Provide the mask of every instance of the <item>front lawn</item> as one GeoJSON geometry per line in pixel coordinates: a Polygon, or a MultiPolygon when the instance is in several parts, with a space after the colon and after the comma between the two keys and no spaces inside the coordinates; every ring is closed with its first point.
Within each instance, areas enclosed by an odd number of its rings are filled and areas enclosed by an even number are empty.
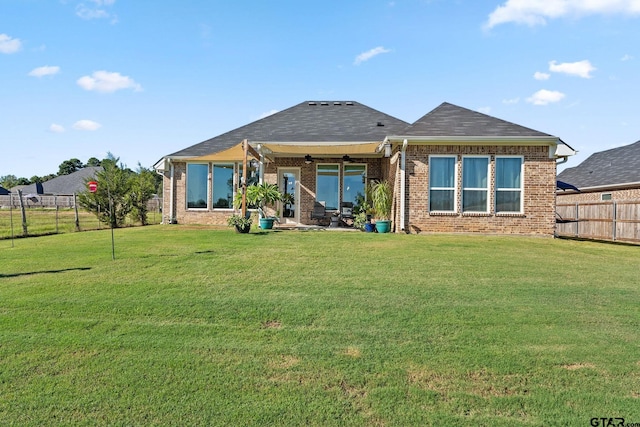
{"type": "Polygon", "coordinates": [[[278,232],[237,234],[230,230],[177,226],[144,227],[115,230],[116,260],[112,262],[110,230],[75,233],[16,240],[0,240],[0,425],[360,425],[364,426],[449,425],[589,425],[592,418],[624,417],[627,423],[640,422],[640,247],[562,240],[492,236],[412,235],[324,232],[278,232]]]}

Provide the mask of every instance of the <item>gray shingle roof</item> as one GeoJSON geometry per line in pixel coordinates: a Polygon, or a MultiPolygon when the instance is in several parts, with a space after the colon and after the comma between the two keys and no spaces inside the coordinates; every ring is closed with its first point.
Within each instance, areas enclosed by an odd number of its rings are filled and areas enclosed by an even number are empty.
{"type": "Polygon", "coordinates": [[[442,137],[446,136],[451,137],[485,137],[500,136],[527,137],[552,136],[547,134],[481,113],[445,102],[419,119],[405,130],[402,135],[409,136],[442,137]]]}
{"type": "MultiPolygon", "coordinates": [[[[86,167],[73,173],[66,175],[62,175],[42,183],[43,194],[58,195],[72,195],[72,194],[87,190],[85,179],[95,177],[96,173],[102,169],[102,167],[86,167]]],[[[36,184],[32,184],[22,188],[23,194],[37,194],[36,184]]]]}
{"type": "Polygon", "coordinates": [[[613,186],[618,184],[633,183],[640,183],[640,140],[632,144],[604,151],[593,154],[576,167],[564,169],[558,176],[558,180],[569,183],[579,188],[600,187],[613,186]]]}
{"type": "Polygon", "coordinates": [[[236,145],[246,138],[250,141],[291,142],[380,142],[388,135],[398,133],[407,127],[408,123],[354,101],[306,101],[287,109],[210,139],[171,154],[170,157],[177,156],[201,156],[220,151],[236,145]]]}

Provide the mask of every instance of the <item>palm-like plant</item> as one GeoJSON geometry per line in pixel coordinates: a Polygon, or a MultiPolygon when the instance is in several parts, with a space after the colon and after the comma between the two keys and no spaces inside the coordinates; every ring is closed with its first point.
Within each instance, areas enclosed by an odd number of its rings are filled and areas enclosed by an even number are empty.
{"type": "Polygon", "coordinates": [[[276,184],[262,183],[261,184],[253,185],[247,187],[246,193],[247,203],[256,205],[262,217],[267,217],[264,210],[266,206],[273,205],[281,199],[282,195],[276,184]]]}
{"type": "Polygon", "coordinates": [[[390,220],[391,216],[392,202],[393,196],[391,184],[387,179],[373,184],[372,183],[371,194],[372,202],[377,218],[383,220],[390,220]]]}

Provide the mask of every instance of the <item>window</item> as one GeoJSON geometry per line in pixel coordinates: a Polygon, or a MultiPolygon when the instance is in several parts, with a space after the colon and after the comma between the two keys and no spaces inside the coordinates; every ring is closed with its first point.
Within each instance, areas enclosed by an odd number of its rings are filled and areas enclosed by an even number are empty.
{"type": "Polygon", "coordinates": [[[455,183],[456,157],[452,156],[430,156],[429,161],[429,210],[443,212],[455,212],[455,201],[456,197],[455,190],[455,183]]]}
{"type": "Polygon", "coordinates": [[[462,208],[463,212],[481,212],[485,213],[489,212],[488,197],[489,157],[463,157],[463,179],[462,208]]]}
{"type": "Polygon", "coordinates": [[[522,157],[496,157],[496,164],[495,168],[496,182],[495,188],[496,194],[496,213],[522,213],[522,177],[523,161],[522,157]]]}
{"type": "Polygon", "coordinates": [[[212,199],[214,208],[233,208],[234,187],[234,183],[233,179],[234,175],[234,164],[213,164],[213,171],[212,199]]]}
{"type": "Polygon", "coordinates": [[[317,164],[316,187],[316,201],[324,201],[326,210],[339,210],[339,165],[335,164],[317,164]]]}
{"type": "Polygon", "coordinates": [[[605,193],[601,194],[601,200],[604,201],[608,201],[612,200],[612,194],[610,193],[605,193]]]}
{"type": "Polygon", "coordinates": [[[208,169],[209,170],[208,164],[187,164],[187,208],[207,208],[208,169]]]}
{"type": "Polygon", "coordinates": [[[365,200],[366,170],[366,165],[345,165],[343,173],[343,185],[342,202],[352,203],[354,207],[365,200]]]}

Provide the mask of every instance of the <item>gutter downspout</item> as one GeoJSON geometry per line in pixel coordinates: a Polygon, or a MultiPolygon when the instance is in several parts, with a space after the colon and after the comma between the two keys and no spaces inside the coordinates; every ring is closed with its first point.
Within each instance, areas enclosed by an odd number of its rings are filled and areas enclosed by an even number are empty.
{"type": "Polygon", "coordinates": [[[406,149],[408,145],[408,140],[404,138],[403,144],[401,150],[401,161],[400,165],[401,171],[401,186],[400,194],[401,192],[400,205],[400,230],[405,231],[405,213],[406,205],[405,207],[406,191],[406,149]]]}
{"type": "MultiPolygon", "coordinates": [[[[171,158],[167,158],[166,161],[170,166],[170,197],[169,214],[168,223],[171,224],[175,223],[173,216],[173,189],[174,181],[173,183],[174,167],[172,161],[171,163],[171,158]]],[[[163,214],[161,224],[165,224],[164,209],[164,205],[166,205],[164,202],[164,185],[165,169],[161,173],[154,167],[156,174],[157,174],[163,177],[163,214]]]]}
{"type": "Polygon", "coordinates": [[[174,165],[170,158],[169,160],[170,170],[170,195],[169,218],[169,224],[175,224],[176,222],[174,215],[174,165]]]}

